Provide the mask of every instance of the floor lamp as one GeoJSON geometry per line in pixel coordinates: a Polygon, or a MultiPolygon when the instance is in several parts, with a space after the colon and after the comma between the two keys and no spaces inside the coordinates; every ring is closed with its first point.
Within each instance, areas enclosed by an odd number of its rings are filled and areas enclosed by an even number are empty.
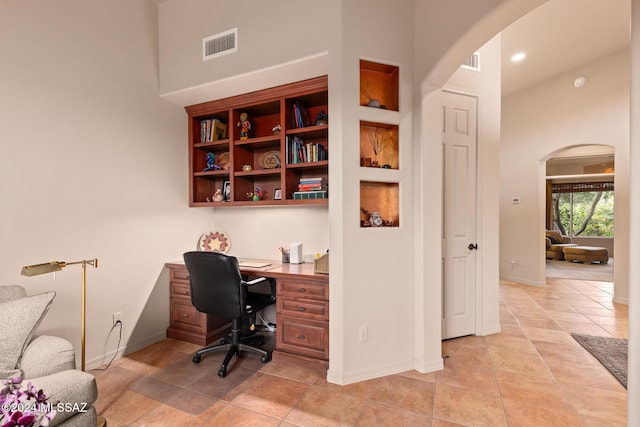
{"type": "Polygon", "coordinates": [[[81,314],[82,318],[81,325],[81,367],[82,371],[85,371],[85,358],[86,314],[86,269],[88,264],[96,268],[98,267],[98,260],[96,259],[72,262],[67,262],[53,261],[48,263],[26,266],[22,268],[21,274],[25,276],[34,276],[59,271],[69,265],[80,264],[82,267],[82,307],[81,314]]]}
{"type": "MultiPolygon", "coordinates": [[[[32,276],[50,273],[60,271],[67,266],[77,264],[81,265],[82,273],[82,306],[81,315],[82,319],[81,324],[81,367],[82,371],[85,371],[85,347],[86,325],[86,273],[87,265],[93,266],[94,268],[98,268],[98,259],[67,262],[53,261],[48,263],[26,266],[22,268],[21,274],[25,276],[32,276]]],[[[106,426],[106,420],[101,416],[97,416],[97,426],[106,426]]]]}

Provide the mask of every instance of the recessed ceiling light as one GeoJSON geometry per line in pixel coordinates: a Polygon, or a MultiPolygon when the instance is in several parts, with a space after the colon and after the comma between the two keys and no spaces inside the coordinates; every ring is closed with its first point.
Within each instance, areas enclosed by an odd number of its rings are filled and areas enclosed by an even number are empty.
{"type": "Polygon", "coordinates": [[[511,58],[511,61],[514,62],[519,62],[523,60],[526,56],[526,54],[522,52],[514,54],[511,58]]]}
{"type": "Polygon", "coordinates": [[[576,78],[573,83],[574,87],[578,88],[582,87],[585,83],[586,82],[586,78],[581,76],[581,77],[576,78]]]}

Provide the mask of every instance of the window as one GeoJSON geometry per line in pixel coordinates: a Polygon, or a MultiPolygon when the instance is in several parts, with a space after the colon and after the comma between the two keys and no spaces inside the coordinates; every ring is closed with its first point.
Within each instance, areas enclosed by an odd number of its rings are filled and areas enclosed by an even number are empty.
{"type": "Polygon", "coordinates": [[[552,184],[552,195],[554,228],[558,229],[563,235],[593,237],[613,237],[614,215],[614,182],[596,182],[594,183],[572,183],[552,184]]]}

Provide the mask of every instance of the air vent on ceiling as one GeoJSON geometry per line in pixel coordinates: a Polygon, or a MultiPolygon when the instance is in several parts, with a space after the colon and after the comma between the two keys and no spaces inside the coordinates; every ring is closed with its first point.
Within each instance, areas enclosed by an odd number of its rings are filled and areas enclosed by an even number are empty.
{"type": "Polygon", "coordinates": [[[461,67],[478,71],[480,71],[480,54],[479,52],[475,52],[465,60],[461,67]]]}
{"type": "Polygon", "coordinates": [[[203,61],[206,60],[212,59],[219,56],[235,52],[237,51],[237,28],[236,28],[207,37],[203,39],[203,61]]]}

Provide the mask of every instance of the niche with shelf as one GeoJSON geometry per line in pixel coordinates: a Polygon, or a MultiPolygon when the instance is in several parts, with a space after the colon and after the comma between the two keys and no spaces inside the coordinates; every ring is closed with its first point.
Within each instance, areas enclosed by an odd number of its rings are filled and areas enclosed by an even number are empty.
{"type": "Polygon", "coordinates": [[[237,206],[328,204],[327,191],[321,199],[318,193],[312,193],[303,198],[294,197],[301,179],[320,178],[326,188],[328,180],[328,79],[324,76],[259,91],[186,107],[189,119],[190,206],[214,207],[237,206]],[[224,134],[220,131],[203,143],[203,122],[217,123],[212,119],[219,121],[219,128],[227,127],[224,134]],[[230,183],[229,200],[224,202],[213,202],[213,195],[218,189],[222,190],[226,182],[230,183]],[[264,196],[258,201],[252,201],[246,194],[254,192],[259,186],[264,196]],[[300,145],[300,156],[293,161],[292,143],[295,139],[300,145]],[[214,169],[207,170],[207,153],[213,153],[216,159],[214,169]],[[242,135],[241,117],[244,113],[250,126],[246,135],[242,135]],[[275,189],[281,189],[281,199],[274,199],[275,189]]]}
{"type": "Polygon", "coordinates": [[[399,169],[398,136],[398,127],[399,126],[365,121],[360,121],[360,166],[367,167],[375,167],[393,169],[399,169]]]}
{"type": "Polygon", "coordinates": [[[398,93],[399,89],[399,67],[366,60],[360,60],[360,105],[391,110],[398,111],[399,103],[398,93]]]}
{"type": "Polygon", "coordinates": [[[399,227],[399,184],[397,183],[366,181],[360,181],[360,227],[399,227]],[[375,217],[378,213],[380,220],[376,222],[375,217]]]}

